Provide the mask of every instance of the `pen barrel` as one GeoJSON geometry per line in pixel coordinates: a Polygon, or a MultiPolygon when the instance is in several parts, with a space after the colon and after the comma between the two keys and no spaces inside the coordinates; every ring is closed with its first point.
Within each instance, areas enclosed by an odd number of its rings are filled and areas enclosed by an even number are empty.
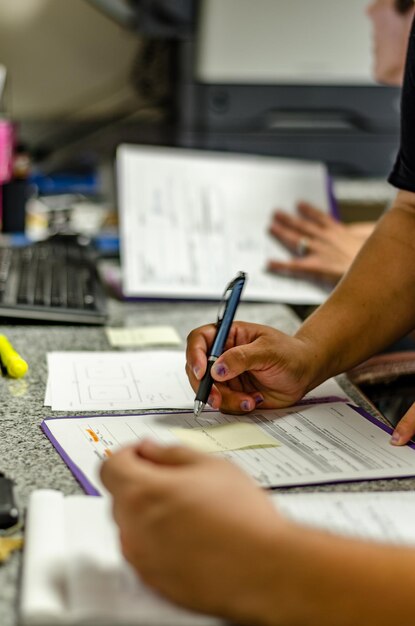
{"type": "Polygon", "coordinates": [[[196,397],[196,401],[202,402],[206,404],[210,394],[213,383],[213,380],[211,376],[211,369],[213,365],[216,360],[216,357],[210,357],[207,364],[207,368],[205,373],[202,379],[201,379],[199,387],[197,391],[196,397]]]}

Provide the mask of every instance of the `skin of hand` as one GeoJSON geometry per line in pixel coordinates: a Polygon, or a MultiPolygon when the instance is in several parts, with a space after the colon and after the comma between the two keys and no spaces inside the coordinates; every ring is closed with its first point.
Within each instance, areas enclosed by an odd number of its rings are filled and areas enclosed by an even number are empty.
{"type": "Polygon", "coordinates": [[[250,626],[348,626],[352,624],[365,624],[413,626],[412,600],[415,581],[415,549],[407,547],[390,546],[344,538],[297,525],[281,517],[265,494],[240,470],[228,461],[196,452],[182,446],[166,447],[144,440],[138,445],[120,451],[103,464],[101,474],[104,484],[112,495],[115,519],[119,527],[123,553],[145,582],[170,600],[193,610],[222,617],[233,623],[250,626]],[[399,580],[391,601],[390,580],[399,580]]]}
{"type": "Polygon", "coordinates": [[[332,284],[336,283],[349,268],[357,253],[374,229],[375,223],[367,223],[346,225],[307,202],[300,202],[297,207],[298,215],[292,216],[282,211],[275,212],[270,228],[271,235],[275,237],[294,254],[298,249],[301,241],[307,240],[307,249],[304,254],[287,261],[270,260],[267,265],[268,271],[296,277],[313,279],[332,284]]]}
{"type": "MultiPolygon", "coordinates": [[[[241,322],[233,322],[225,348],[225,354],[221,356],[211,369],[212,376],[217,382],[213,387],[208,401],[211,406],[230,413],[251,412],[260,403],[262,408],[277,408],[292,405],[307,392],[313,381],[313,364],[315,360],[313,349],[309,350],[307,342],[286,335],[277,330],[266,326],[241,322]]],[[[187,359],[186,370],[192,387],[196,392],[207,365],[207,354],[215,336],[216,326],[211,324],[196,329],[189,334],[187,341],[187,359]]]]}

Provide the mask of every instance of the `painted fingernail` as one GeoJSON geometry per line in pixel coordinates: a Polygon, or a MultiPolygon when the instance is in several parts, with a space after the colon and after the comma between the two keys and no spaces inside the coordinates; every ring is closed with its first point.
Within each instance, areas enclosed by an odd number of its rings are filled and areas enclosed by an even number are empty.
{"type": "Polygon", "coordinates": [[[199,366],[194,366],[193,369],[193,373],[195,377],[199,380],[200,368],[199,366]]]}
{"type": "Polygon", "coordinates": [[[212,369],[213,369],[215,374],[216,374],[220,377],[227,375],[228,371],[225,365],[221,363],[219,364],[215,364],[212,369]]]}
{"type": "Polygon", "coordinates": [[[208,403],[213,409],[214,407],[214,396],[210,395],[208,398],[207,404],[208,403]]]}
{"type": "Polygon", "coordinates": [[[264,401],[264,397],[260,394],[257,394],[254,398],[256,406],[257,406],[264,401]]]}
{"type": "Polygon", "coordinates": [[[398,445],[401,441],[402,438],[401,437],[398,432],[394,432],[391,438],[391,443],[394,445],[398,445]]]}
{"type": "Polygon", "coordinates": [[[250,409],[250,404],[248,400],[243,400],[245,401],[242,401],[240,406],[243,411],[249,411],[250,409]]]}

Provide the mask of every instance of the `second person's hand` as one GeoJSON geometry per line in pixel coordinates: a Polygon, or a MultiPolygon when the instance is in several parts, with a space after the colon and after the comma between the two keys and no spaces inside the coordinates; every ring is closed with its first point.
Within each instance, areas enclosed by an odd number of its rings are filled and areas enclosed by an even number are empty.
{"type": "MultiPolygon", "coordinates": [[[[214,408],[233,413],[246,413],[253,410],[259,405],[263,408],[282,408],[293,404],[300,399],[311,387],[314,377],[313,373],[314,351],[304,340],[289,336],[273,328],[261,325],[242,322],[233,322],[224,353],[218,359],[212,368],[211,373],[215,382],[208,402],[214,408]]],[[[215,325],[211,324],[193,330],[188,337],[186,370],[192,387],[196,392],[207,365],[207,356],[215,335],[215,325]]]]}
{"type": "Polygon", "coordinates": [[[270,272],[284,274],[299,278],[305,278],[318,280],[334,285],[347,271],[363,244],[373,231],[375,223],[368,223],[344,224],[310,204],[306,202],[300,202],[297,207],[297,215],[293,216],[281,211],[275,211],[270,228],[270,233],[295,255],[293,259],[286,261],[269,260],[267,268],[270,272]]]}

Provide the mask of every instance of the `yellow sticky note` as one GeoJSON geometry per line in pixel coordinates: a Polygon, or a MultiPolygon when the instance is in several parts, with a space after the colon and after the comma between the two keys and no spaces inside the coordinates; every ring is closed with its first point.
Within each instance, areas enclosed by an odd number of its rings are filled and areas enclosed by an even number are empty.
{"type": "Polygon", "coordinates": [[[201,428],[189,429],[191,428],[174,428],[170,430],[183,443],[199,450],[210,453],[236,450],[243,449],[269,447],[277,447],[281,444],[275,439],[266,433],[256,424],[244,422],[235,422],[223,425],[211,425],[201,428]]]}
{"type": "Polygon", "coordinates": [[[181,344],[181,339],[177,332],[173,327],[167,326],[145,326],[147,327],[116,328],[110,327],[106,328],[106,334],[111,345],[115,347],[131,347],[162,346],[176,346],[181,344]]]}

